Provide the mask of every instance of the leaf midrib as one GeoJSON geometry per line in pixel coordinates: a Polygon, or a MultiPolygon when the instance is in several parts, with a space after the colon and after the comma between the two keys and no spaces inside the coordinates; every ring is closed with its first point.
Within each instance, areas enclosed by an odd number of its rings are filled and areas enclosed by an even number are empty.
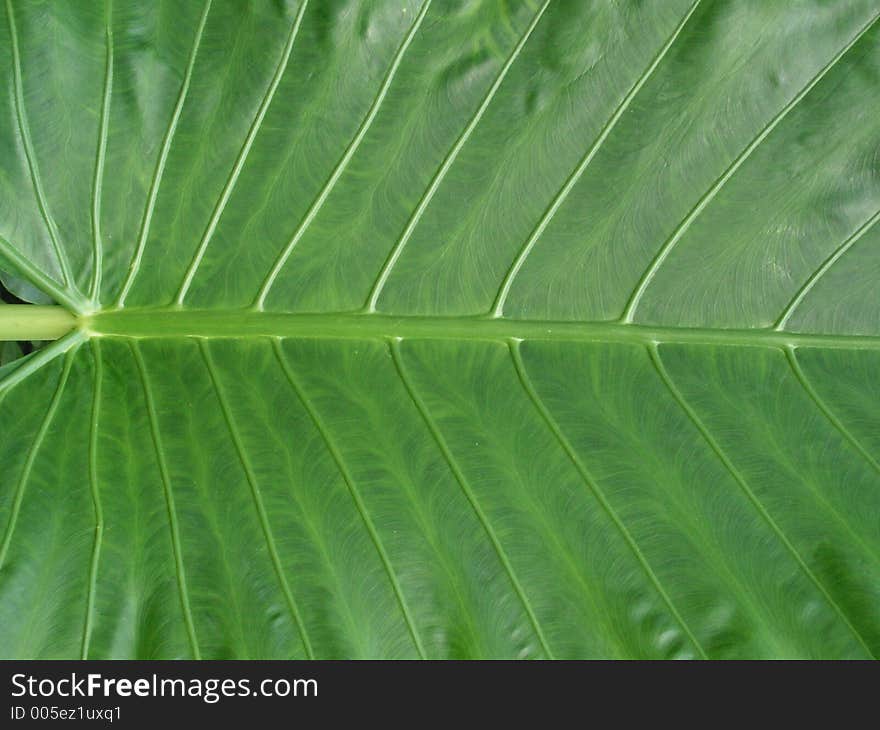
{"type": "Polygon", "coordinates": [[[195,310],[172,308],[109,310],[76,317],[60,306],[5,305],[0,308],[0,339],[56,339],[75,331],[81,336],[114,337],[133,339],[178,338],[235,339],[264,337],[350,339],[441,339],[471,341],[541,340],[599,342],[640,345],[659,343],[722,345],[746,347],[851,349],[880,350],[880,335],[793,332],[771,327],[745,329],[627,324],[616,321],[569,321],[501,318],[483,315],[444,316],[414,315],[394,315],[362,312],[310,313],[259,312],[252,310],[195,310]]]}
{"type": "Polygon", "coordinates": [[[628,324],[611,321],[563,321],[463,316],[394,315],[356,312],[330,313],[277,313],[248,310],[194,310],[161,308],[106,311],[78,318],[79,327],[85,335],[133,338],[243,338],[260,337],[349,339],[402,338],[498,341],[528,340],[589,341],[626,344],[674,343],[784,348],[812,347],[834,349],[880,349],[880,335],[801,333],[769,328],[738,329],[628,324]]]}

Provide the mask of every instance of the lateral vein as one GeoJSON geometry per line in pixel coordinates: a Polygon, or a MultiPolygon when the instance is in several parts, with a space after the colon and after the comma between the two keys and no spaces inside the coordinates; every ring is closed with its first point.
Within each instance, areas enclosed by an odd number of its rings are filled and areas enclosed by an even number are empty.
{"type": "Polygon", "coordinates": [[[696,650],[702,659],[708,659],[707,653],[678,610],[631,533],[616,512],[599,486],[587,469],[567,438],[562,432],[555,419],[535,389],[527,372],[519,348],[518,342],[511,340],[508,345],[517,375],[524,390],[556,440],[561,446],[583,481],[617,529],[673,617],[696,650]]]}
{"type": "Polygon", "coordinates": [[[864,25],[848,43],[828,62],[812,78],[763,128],[742,151],[701,197],[660,248],[649,265],[640,278],[628,300],[620,319],[621,323],[631,323],[646,290],[662,265],[693,223],[709,205],[728,182],[752,154],[787,116],[880,19],[880,13],[876,13],[868,23],[864,25]]]}
{"type": "Polygon", "coordinates": [[[423,21],[432,0],[425,0],[420,12],[397,51],[378,93],[355,136],[340,159],[317,197],[312,203],[290,240],[277,258],[272,268],[261,286],[252,306],[259,311],[263,309],[267,297],[286,262],[327,199],[350,162],[373,123],[385,99],[405,54],[423,21]]]}
{"type": "Polygon", "coordinates": [[[795,347],[783,347],[788,362],[798,381],[810,398],[827,419],[844,438],[865,460],[880,475],[880,464],[850,432],[824,401],[810,382],[797,359],[795,347]]]}
{"type": "Polygon", "coordinates": [[[880,210],[878,210],[835,249],[832,253],[805,282],[779,316],[774,326],[776,330],[784,330],[786,325],[796,310],[822,277],[867,233],[880,221],[880,210]]]}
{"type": "Polygon", "coordinates": [[[509,558],[479,502],[454,458],[446,442],[430,415],[425,404],[416,392],[405,371],[398,339],[388,339],[388,345],[398,376],[441,452],[443,457],[487,535],[527,615],[544,653],[549,660],[554,658],[538,618],[513,568],[509,558]]]}
{"type": "Polygon", "coordinates": [[[314,659],[315,655],[296,601],[285,575],[258,482],[247,455],[225,394],[219,381],[209,347],[205,340],[199,340],[199,348],[207,369],[212,386],[216,394],[224,418],[250,489],[251,494],[273,567],[286,601],[288,608],[300,634],[308,659],[314,659]]]}
{"type": "Polygon", "coordinates": [[[424,213],[459,154],[480,122],[504,80],[540,21],[551,0],[545,0],[490,87],[474,115],[454,144],[435,174],[410,217],[401,235],[390,252],[371,289],[364,307],[365,312],[377,312],[377,302],[395,265],[424,213]]]}
{"type": "Polygon", "coordinates": [[[99,430],[99,416],[101,403],[103,367],[100,350],[100,339],[93,339],[91,343],[94,365],[93,397],[89,441],[89,481],[95,517],[95,534],[88,575],[88,587],[84,625],[81,648],[81,659],[88,659],[89,650],[93,626],[97,580],[104,528],[104,522],[97,471],[97,442],[99,430]]]}
{"type": "Polygon", "coordinates": [[[171,146],[188,93],[195,63],[210,9],[213,0],[206,0],[195,36],[175,106],[163,139],[162,146],[150,185],[147,201],[142,219],[135,252],[129,266],[128,274],[117,299],[117,307],[122,308],[140,268],[155,208],[157,198],[171,146]]]}
{"type": "Polygon", "coordinates": [[[200,659],[201,655],[194,624],[187,585],[181,545],[179,526],[171,482],[158,424],[158,419],[152,391],[143,357],[137,342],[133,341],[130,346],[142,384],[152,438],[156,455],[165,499],[176,574],[184,622],[194,659],[200,659]]]}
{"type": "Polygon", "coordinates": [[[38,454],[56,412],[67,383],[72,363],[73,352],[68,352],[65,357],[64,364],[53,395],[36,435],[29,448],[23,468],[16,487],[10,515],[0,549],[0,571],[4,566],[15,527],[18,519],[28,483],[38,454]]]}
{"type": "Polygon", "coordinates": [[[371,539],[390,582],[404,619],[419,656],[423,659],[427,658],[421,639],[416,629],[414,620],[404,596],[396,574],[393,569],[389,558],[363,500],[334,441],[319,417],[315,408],[306,396],[281,349],[278,338],[272,340],[273,351],[289,385],[308,414],[310,419],[322,438],[336,465],[371,539]]]}
{"type": "Polygon", "coordinates": [[[745,479],[720,446],[675,384],[662,361],[658,348],[656,344],[648,346],[648,352],[658,374],[675,400],[686,414],[706,442],[742,490],[755,509],[765,521],[806,576],[812,583],[843,622],[857,641],[871,657],[877,658],[864,639],[851,622],[846,614],[830,594],[825,586],[818,578],[769,512],[748,484],[745,479]]]}
{"type": "Polygon", "coordinates": [[[93,307],[100,307],[100,292],[103,264],[103,247],[101,233],[101,203],[109,127],[109,121],[113,82],[114,46],[112,24],[113,0],[107,0],[105,15],[105,33],[106,41],[104,86],[101,109],[101,114],[92,195],[92,204],[93,264],[92,280],[89,295],[93,307]]]}
{"type": "Polygon", "coordinates": [[[62,287],[65,291],[65,298],[78,304],[78,292],[73,278],[66,253],[59,241],[57,227],[50,213],[44,192],[24,107],[24,98],[19,40],[11,0],[6,0],[7,15],[12,47],[14,87],[14,103],[17,121],[25,155],[40,214],[46,226],[62,275],[62,287]]]}
{"type": "Polygon", "coordinates": [[[308,4],[308,0],[302,0],[294,20],[280,59],[243,144],[212,213],[211,217],[177,294],[175,300],[176,306],[181,306],[201,263],[221,217],[232,194],[256,137],[261,128],[266,114],[286,69],[308,4]]]}
{"type": "Polygon", "coordinates": [[[672,34],[639,78],[635,82],[604,126],[596,139],[555,196],[511,265],[502,282],[491,309],[491,317],[503,317],[503,309],[515,280],[534,247],[550,223],[620,120],[638,94],[668,53],[702,0],[696,0],[679,23],[672,34]]]}
{"type": "Polygon", "coordinates": [[[35,372],[56,358],[83,342],[86,338],[83,332],[79,330],[74,330],[51,344],[30,355],[16,368],[0,381],[0,399],[35,372]]]}

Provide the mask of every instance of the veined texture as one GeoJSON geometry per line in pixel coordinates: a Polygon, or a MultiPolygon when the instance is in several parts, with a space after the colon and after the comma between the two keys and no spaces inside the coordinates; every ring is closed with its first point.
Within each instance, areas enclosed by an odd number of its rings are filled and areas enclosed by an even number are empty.
{"type": "MultiPolygon", "coordinates": [[[[880,655],[880,114],[880,11],[875,0],[506,0],[290,0],[73,3],[3,0],[0,32],[0,265],[7,288],[33,300],[34,286],[78,318],[70,335],[0,370],[0,657],[122,658],[865,658],[880,655]]],[[[59,335],[72,322],[63,311],[35,309],[20,321],[0,308],[0,336],[59,335]]]]}

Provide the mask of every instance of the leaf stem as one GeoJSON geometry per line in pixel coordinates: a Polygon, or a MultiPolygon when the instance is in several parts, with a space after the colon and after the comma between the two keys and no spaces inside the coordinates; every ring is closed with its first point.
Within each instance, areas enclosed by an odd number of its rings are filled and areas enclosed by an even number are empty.
{"type": "Polygon", "coordinates": [[[44,306],[13,304],[0,305],[0,341],[9,340],[15,341],[26,340],[55,340],[66,334],[77,326],[77,319],[62,306],[44,306]]]}

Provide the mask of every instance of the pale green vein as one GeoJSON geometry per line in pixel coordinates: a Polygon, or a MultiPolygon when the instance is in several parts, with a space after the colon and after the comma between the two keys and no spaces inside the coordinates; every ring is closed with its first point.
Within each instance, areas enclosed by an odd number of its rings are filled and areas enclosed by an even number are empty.
{"type": "Polygon", "coordinates": [[[586,170],[627,109],[668,53],[702,0],[695,1],[650,64],[635,82],[604,126],[596,139],[558,192],[521,249],[502,282],[491,309],[491,317],[503,317],[503,309],[515,280],[534,247],[550,223],[586,170]]]}
{"type": "Polygon", "coordinates": [[[81,326],[90,335],[136,338],[165,338],[188,337],[227,338],[272,337],[350,339],[401,337],[455,340],[488,340],[529,339],[547,341],[586,341],[645,344],[656,341],[665,342],[778,348],[786,345],[854,350],[880,350],[880,336],[780,332],[770,329],[721,329],[628,325],[611,322],[554,321],[480,317],[402,316],[355,313],[256,313],[251,310],[175,310],[161,309],[131,309],[100,313],[82,320],[81,326]]]}
{"type": "Polygon", "coordinates": [[[19,41],[11,0],[5,0],[12,48],[14,87],[14,103],[17,121],[30,176],[41,216],[46,226],[62,275],[62,289],[70,290],[70,294],[65,294],[65,300],[79,304],[78,294],[65,251],[59,242],[57,227],[49,212],[36,159],[24,105],[24,99],[19,41]]]}
{"type": "MultiPolygon", "coordinates": [[[[295,481],[291,479],[284,481],[291,504],[296,507],[301,524],[316,548],[320,559],[332,577],[334,599],[345,594],[345,583],[327,545],[327,541],[321,530],[321,526],[315,523],[313,514],[297,489],[295,481]]],[[[342,598],[339,602],[338,615],[350,632],[350,639],[360,652],[361,657],[369,657],[369,651],[364,647],[363,640],[365,634],[351,609],[352,602],[342,598]]],[[[289,450],[288,434],[268,427],[265,431],[267,439],[271,439],[272,445],[284,458],[288,473],[291,474],[295,471],[289,450]]],[[[323,607],[321,613],[324,618],[331,614],[330,607],[323,607]]]]}
{"type": "Polygon", "coordinates": [[[91,342],[94,365],[93,399],[91,417],[89,441],[89,481],[95,517],[95,533],[88,577],[88,588],[81,651],[81,659],[86,660],[88,656],[94,618],[94,609],[97,580],[104,528],[103,508],[101,502],[97,466],[97,445],[99,430],[99,417],[101,402],[103,366],[100,350],[100,341],[94,338],[91,342]]]}
{"type": "Polygon", "coordinates": [[[859,442],[849,431],[840,420],[825,403],[804,373],[797,359],[795,348],[785,346],[784,351],[791,368],[800,384],[818,408],[844,438],[872,467],[880,475],[880,464],[859,442]]]}
{"type": "Polygon", "coordinates": [[[209,347],[205,340],[199,340],[199,348],[221,408],[222,413],[250,488],[256,512],[263,532],[270,558],[289,610],[299,632],[304,648],[309,659],[314,659],[315,655],[297,604],[284,572],[256,475],[247,457],[245,448],[233,418],[226,396],[220,383],[209,347]]]}
{"type": "Polygon", "coordinates": [[[166,504],[174,562],[183,617],[194,659],[201,659],[190,603],[182,554],[179,525],[171,482],[159,429],[157,412],[143,357],[137,342],[131,342],[130,346],[142,384],[149,422],[166,504]]]}
{"type": "Polygon", "coordinates": [[[415,626],[413,617],[404,596],[396,574],[393,569],[389,558],[363,500],[334,441],[320,419],[316,410],[300,386],[281,349],[280,341],[276,338],[271,341],[278,362],[290,386],[305,409],[315,427],[324,441],[347,487],[351,497],[367,530],[390,581],[407,627],[418,653],[422,659],[426,659],[426,652],[415,626]]]}
{"type": "Polygon", "coordinates": [[[431,418],[426,405],[414,388],[405,370],[401,357],[399,339],[388,339],[389,349],[399,377],[407,392],[441,452],[448,466],[479,520],[511,582],[519,600],[523,606],[544,653],[549,660],[554,657],[537,616],[514,570],[509,558],[478,500],[454,458],[445,440],[440,433],[438,428],[431,418]]]}
{"type": "Polygon", "coordinates": [[[9,260],[15,269],[32,283],[54,298],[58,302],[64,305],[73,312],[78,312],[84,309],[82,300],[78,296],[73,296],[64,288],[59,286],[57,282],[45,274],[31,262],[20,254],[18,250],[9,242],[0,236],[0,254],[9,260]]]}
{"type": "Polygon", "coordinates": [[[272,268],[261,286],[252,306],[255,310],[262,310],[266,299],[279,274],[294,249],[318,213],[339,180],[373,123],[385,99],[405,54],[423,21],[432,0],[426,0],[402,43],[398,49],[379,91],[359,129],[317,197],[313,202],[288,243],[276,260],[272,268]]]}
{"type": "MultiPolygon", "coordinates": [[[[782,347],[788,362],[800,384],[823,414],[850,444],[880,473],[880,466],[876,462],[839,421],[827,407],[809,383],[806,377],[797,361],[794,348],[782,347]]],[[[803,481],[806,487],[816,500],[831,516],[834,520],[864,552],[871,560],[880,564],[880,555],[871,547],[867,544],[835,506],[810,480],[797,475],[798,480],[803,481]]],[[[797,473],[796,466],[789,461],[788,466],[793,473],[797,473]]]]}
{"type": "Polygon", "coordinates": [[[377,303],[392,271],[425,211],[463,148],[480,122],[513,65],[521,53],[551,1],[545,0],[490,87],[476,112],[452,147],[428,186],[410,217],[401,235],[390,252],[371,289],[364,307],[364,311],[374,313],[377,309],[377,303]]]}
{"type": "Polygon", "coordinates": [[[755,509],[766,522],[807,577],[822,595],[830,607],[835,611],[857,641],[871,657],[876,658],[862,636],[856,629],[840,606],[836,603],[824,585],[809,567],[797,549],[791,542],[717,442],[694,410],[686,400],[672,379],[662,361],[657,343],[647,346],[649,356],[659,376],[676,402],[688,416],[700,434],[740,487],[755,509]]]}
{"type": "Polygon", "coordinates": [[[184,76],[172,115],[162,143],[162,147],[152,179],[142,220],[136,249],[128,270],[128,274],[117,300],[117,307],[122,307],[140,268],[156,204],[158,194],[170,150],[188,93],[195,63],[212,1],[206,0],[192,46],[184,76]]]}
{"type": "Polygon", "coordinates": [[[303,0],[296,15],[280,58],[268,87],[261,102],[247,135],[212,213],[211,217],[174,301],[177,306],[181,306],[202,261],[222,215],[238,181],[240,175],[258,133],[287,67],[309,0],[303,0]]]}
{"type": "Polygon", "coordinates": [[[17,385],[26,380],[35,372],[60,355],[65,353],[82,342],[86,337],[84,333],[79,330],[75,330],[67,335],[23,359],[21,363],[0,381],[0,398],[2,398],[17,385]]]}
{"type": "Polygon", "coordinates": [[[728,182],[752,154],[787,116],[846,54],[874,25],[880,17],[880,13],[876,13],[834,57],[822,67],[819,71],[771,120],[751,141],[704,194],[686,216],[676,227],[660,248],[647,268],[641,276],[628,300],[620,319],[623,324],[633,322],[635,313],[648,287],[665,261],[693,223],[715,198],[728,182]]]}
{"type": "Polygon", "coordinates": [[[113,80],[114,49],[112,23],[112,0],[107,1],[105,13],[105,32],[106,40],[105,63],[105,73],[98,141],[92,195],[92,208],[91,212],[93,240],[93,273],[89,296],[94,307],[100,307],[100,289],[102,277],[103,255],[100,220],[103,183],[113,80]]]}
{"type": "Polygon", "coordinates": [[[880,221],[880,210],[878,210],[843,242],[838,247],[805,282],[782,312],[774,325],[774,329],[783,330],[795,311],[818,282],[837,262],[843,256],[867,233],[880,221]]]}
{"type": "Polygon", "coordinates": [[[509,340],[508,346],[517,375],[525,392],[551,432],[577,470],[580,477],[620,533],[669,611],[702,659],[708,659],[706,652],[677,609],[658,577],[627,527],[620,518],[559,426],[552,414],[535,389],[528,374],[520,352],[519,341],[509,340]]]}
{"type": "Polygon", "coordinates": [[[29,448],[22,471],[17,483],[10,514],[0,549],[0,571],[5,563],[8,552],[24,498],[27,487],[38,453],[53,420],[68,380],[72,362],[72,352],[68,352],[52,398],[38,430],[29,448]]]}

